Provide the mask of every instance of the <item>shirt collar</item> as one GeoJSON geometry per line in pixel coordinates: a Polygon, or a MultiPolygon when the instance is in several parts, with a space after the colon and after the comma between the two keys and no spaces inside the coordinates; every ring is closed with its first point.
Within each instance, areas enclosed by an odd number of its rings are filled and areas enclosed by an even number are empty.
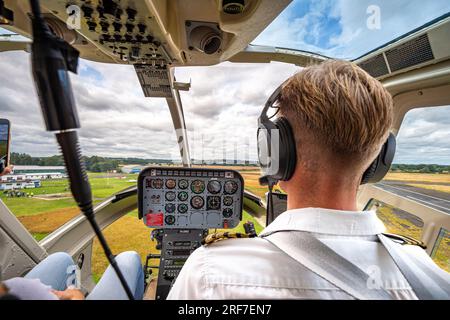
{"type": "Polygon", "coordinates": [[[267,227],[261,233],[262,236],[279,231],[303,231],[322,234],[326,234],[348,236],[365,236],[376,235],[385,232],[385,226],[378,218],[375,211],[346,211],[318,208],[304,208],[300,209],[295,209],[286,211],[279,216],[267,227]]]}

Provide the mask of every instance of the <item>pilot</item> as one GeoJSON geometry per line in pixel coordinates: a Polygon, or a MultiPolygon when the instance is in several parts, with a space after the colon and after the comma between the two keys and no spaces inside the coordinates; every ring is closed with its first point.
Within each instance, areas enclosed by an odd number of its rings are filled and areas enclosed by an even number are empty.
{"type": "MultiPolygon", "coordinates": [[[[265,236],[277,233],[293,234],[299,232],[318,239],[335,253],[373,278],[366,284],[381,287],[390,299],[418,299],[415,293],[377,236],[386,230],[374,211],[358,211],[357,206],[357,192],[364,172],[376,157],[387,138],[393,121],[393,101],[391,95],[379,82],[353,63],[342,61],[328,61],[318,65],[304,68],[285,82],[278,98],[279,114],[287,120],[291,127],[295,142],[297,159],[294,171],[289,180],[280,182],[280,186],[288,195],[287,211],[279,216],[255,238],[225,240],[198,248],[188,259],[176,280],[167,299],[355,299],[353,295],[319,272],[320,264],[311,268],[301,255],[297,260],[266,240],[265,236]]],[[[423,249],[417,246],[406,245],[401,247],[428,268],[448,280],[448,274],[437,267],[423,249]]],[[[283,244],[295,248],[296,243],[285,240],[283,244]]],[[[311,255],[319,255],[317,251],[311,255]]]]}

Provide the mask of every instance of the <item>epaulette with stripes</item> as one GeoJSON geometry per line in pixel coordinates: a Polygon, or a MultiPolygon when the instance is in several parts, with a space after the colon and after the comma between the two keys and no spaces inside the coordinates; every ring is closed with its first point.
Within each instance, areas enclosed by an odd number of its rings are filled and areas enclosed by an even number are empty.
{"type": "Polygon", "coordinates": [[[248,238],[253,238],[257,236],[254,226],[253,222],[247,221],[249,222],[244,223],[244,227],[245,233],[231,232],[219,232],[210,234],[203,239],[202,241],[202,245],[209,245],[213,243],[227,239],[248,238]]]}
{"type": "Polygon", "coordinates": [[[383,233],[383,235],[395,241],[399,242],[403,245],[415,245],[420,247],[424,249],[428,248],[427,247],[425,243],[421,241],[405,235],[400,235],[387,233],[383,233]]]}

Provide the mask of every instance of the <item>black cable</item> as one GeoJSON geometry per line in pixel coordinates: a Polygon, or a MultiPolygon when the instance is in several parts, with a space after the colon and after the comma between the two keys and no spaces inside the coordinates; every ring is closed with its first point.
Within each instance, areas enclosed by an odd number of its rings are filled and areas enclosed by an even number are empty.
{"type": "Polygon", "coordinates": [[[38,0],[30,0],[31,11],[32,11],[34,18],[40,19],[41,17],[41,12],[39,2],[38,0]]]}
{"type": "Polygon", "coordinates": [[[110,265],[111,265],[120,281],[129,299],[130,300],[134,300],[134,296],[129,287],[117,263],[113,254],[110,249],[102,232],[95,220],[92,207],[91,208],[91,213],[89,214],[85,212],[84,213],[99,241],[107,258],[110,265]]]}
{"type": "Polygon", "coordinates": [[[33,17],[33,34],[32,57],[33,74],[42,110],[48,131],[53,131],[60,146],[69,178],[71,192],[78,206],[89,222],[101,245],[110,264],[115,271],[123,288],[130,300],[134,300],[134,296],[129,287],[95,219],[90,185],[82,157],[77,133],[74,129],[79,128],[79,123],[72,91],[68,75],[68,70],[76,73],[76,69],[78,61],[78,52],[65,42],[53,36],[50,32],[47,24],[42,17],[38,0],[30,0],[33,17]]]}
{"type": "Polygon", "coordinates": [[[273,220],[274,209],[273,206],[273,189],[274,185],[273,183],[269,183],[268,186],[268,195],[266,213],[266,228],[273,220]]]}
{"type": "Polygon", "coordinates": [[[134,301],[134,296],[129,287],[105,239],[101,230],[96,222],[93,208],[91,191],[83,160],[81,155],[81,151],[79,146],[77,132],[73,130],[72,131],[68,131],[56,133],[56,137],[61,149],[69,177],[71,191],[76,202],[83,213],[89,222],[100,243],[109,262],[115,271],[119,280],[129,299],[134,301]]]}

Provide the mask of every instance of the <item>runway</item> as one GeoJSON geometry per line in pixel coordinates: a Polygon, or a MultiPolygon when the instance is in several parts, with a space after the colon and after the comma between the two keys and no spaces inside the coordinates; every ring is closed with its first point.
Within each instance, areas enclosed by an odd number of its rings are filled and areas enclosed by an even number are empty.
{"type": "Polygon", "coordinates": [[[399,181],[382,181],[384,182],[377,183],[376,186],[385,190],[396,194],[428,206],[433,208],[444,212],[450,215],[450,194],[442,192],[420,188],[407,185],[399,183],[399,181]]]}

